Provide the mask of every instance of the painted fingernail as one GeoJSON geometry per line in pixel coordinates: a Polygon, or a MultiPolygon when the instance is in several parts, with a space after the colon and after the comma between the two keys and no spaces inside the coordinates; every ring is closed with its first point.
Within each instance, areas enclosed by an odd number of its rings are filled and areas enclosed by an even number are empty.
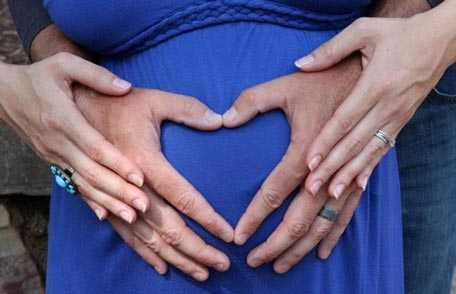
{"type": "Polygon", "coordinates": [[[142,187],[144,183],[143,177],[137,174],[131,174],[129,175],[128,176],[128,181],[133,184],[139,187],[142,187]]]}
{"type": "Polygon", "coordinates": [[[154,267],[157,272],[161,275],[164,275],[166,273],[166,269],[164,268],[158,267],[154,267]]]}
{"type": "Polygon", "coordinates": [[[113,85],[118,88],[122,90],[125,90],[130,88],[131,87],[131,83],[122,79],[118,78],[117,78],[113,80],[113,85]]]}
{"type": "Polygon", "coordinates": [[[337,199],[341,196],[344,191],[346,187],[346,185],[344,184],[337,184],[334,190],[333,196],[337,199]]]}
{"type": "Polygon", "coordinates": [[[234,240],[237,245],[241,245],[245,244],[248,238],[248,235],[246,234],[238,234],[240,235],[235,235],[235,240],[234,240]]]}
{"type": "Polygon", "coordinates": [[[319,165],[322,159],[322,156],[320,155],[316,155],[318,156],[313,157],[311,161],[310,162],[308,168],[309,166],[310,171],[314,171],[319,165]]]}
{"type": "Polygon", "coordinates": [[[322,181],[320,180],[316,180],[318,181],[315,181],[312,185],[310,190],[311,194],[315,196],[317,194],[321,187],[322,183],[322,181]]]}
{"type": "Polygon", "coordinates": [[[228,268],[228,264],[224,263],[219,263],[215,265],[215,269],[218,271],[223,272],[227,270],[228,268]]]}
{"type": "Polygon", "coordinates": [[[127,222],[131,224],[133,221],[133,216],[129,213],[126,211],[124,210],[119,213],[120,217],[126,221],[127,222]]]}
{"type": "Polygon", "coordinates": [[[299,68],[300,68],[309,64],[313,63],[315,59],[314,58],[312,55],[308,55],[295,61],[295,66],[299,68]]]}
{"type": "Polygon", "coordinates": [[[103,221],[105,217],[104,214],[102,210],[98,208],[96,208],[95,211],[95,213],[97,217],[100,221],[103,221]]]}
{"type": "Polygon", "coordinates": [[[222,124],[222,116],[219,114],[212,112],[214,111],[208,110],[207,110],[204,116],[205,120],[211,125],[216,124],[222,124]]]}
{"type": "Polygon", "coordinates": [[[204,272],[200,271],[196,272],[193,275],[194,278],[199,281],[204,281],[208,278],[208,274],[204,272]]]}
{"type": "Polygon", "coordinates": [[[359,183],[363,191],[367,190],[366,189],[369,177],[367,176],[363,176],[360,182],[361,183],[359,183]]]}
{"type": "Polygon", "coordinates": [[[234,108],[230,108],[228,111],[223,114],[223,121],[230,122],[234,120],[238,114],[237,110],[234,108]]]}
{"type": "Polygon", "coordinates": [[[286,263],[280,263],[275,265],[274,264],[274,269],[277,273],[282,274],[286,272],[290,269],[290,266],[286,263]]]}
{"type": "Polygon", "coordinates": [[[144,213],[147,209],[147,205],[145,201],[141,199],[134,199],[132,202],[133,206],[137,209],[144,213]]]}

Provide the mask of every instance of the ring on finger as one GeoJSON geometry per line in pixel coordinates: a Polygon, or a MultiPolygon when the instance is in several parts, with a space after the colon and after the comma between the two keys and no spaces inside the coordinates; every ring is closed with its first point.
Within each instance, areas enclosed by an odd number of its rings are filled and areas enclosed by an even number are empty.
{"type": "Polygon", "coordinates": [[[72,177],[74,173],[75,172],[73,168],[69,167],[63,169],[57,165],[53,164],[51,164],[49,168],[51,172],[54,176],[56,182],[58,186],[65,189],[68,193],[73,195],[77,193],[78,192],[77,187],[72,180],[72,177]]]}
{"type": "Polygon", "coordinates": [[[395,140],[386,134],[386,132],[381,129],[379,129],[375,134],[374,136],[380,140],[387,145],[389,145],[391,148],[395,146],[395,140]]]}
{"type": "Polygon", "coordinates": [[[337,219],[338,214],[337,211],[332,208],[328,206],[324,206],[320,211],[318,215],[319,216],[331,222],[335,222],[337,219]]]}

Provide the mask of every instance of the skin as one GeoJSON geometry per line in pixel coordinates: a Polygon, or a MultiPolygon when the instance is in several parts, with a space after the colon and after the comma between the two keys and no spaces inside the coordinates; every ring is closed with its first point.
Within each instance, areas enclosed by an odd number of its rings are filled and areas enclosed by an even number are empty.
{"type": "MultiPolygon", "coordinates": [[[[143,175],[139,167],[124,156],[106,140],[104,136],[94,129],[85,119],[75,105],[72,87],[74,83],[81,83],[109,95],[114,99],[119,99],[111,95],[122,95],[131,91],[131,85],[127,82],[120,79],[108,71],[85,60],[68,54],[61,53],[48,59],[29,66],[18,66],[1,64],[0,69],[2,78],[0,85],[2,92],[2,98],[0,102],[0,116],[5,121],[30,145],[41,158],[48,162],[57,164],[63,167],[71,166],[76,170],[75,177],[85,181],[92,189],[110,194],[109,201],[116,204],[111,211],[128,222],[132,222],[136,217],[135,208],[145,212],[149,205],[146,195],[139,189],[143,182],[143,175]]],[[[92,195],[86,195],[90,200],[92,195]]]]}
{"type": "MultiPolygon", "coordinates": [[[[155,253],[151,262],[160,274],[165,271],[165,260],[197,280],[204,280],[208,278],[208,266],[220,271],[226,271],[230,265],[228,256],[208,245],[185,225],[175,208],[195,220],[213,234],[228,242],[232,241],[233,231],[230,225],[219,215],[214,210],[196,189],[174,169],[161,152],[160,143],[160,123],[168,119],[195,128],[208,131],[222,127],[222,117],[210,110],[195,98],[149,89],[134,89],[121,99],[113,100],[84,88],[75,89],[76,103],[83,114],[92,125],[107,137],[110,142],[124,154],[138,165],[145,174],[145,185],[143,190],[148,196],[152,208],[131,225],[123,224],[115,219],[110,220],[112,224],[130,245],[140,252],[144,245],[155,253]],[[135,237],[143,242],[137,247],[135,237]]],[[[79,189],[86,190],[82,184],[79,189]]]]}
{"type": "Polygon", "coordinates": [[[363,72],[357,84],[345,102],[339,107],[310,148],[307,161],[312,170],[306,181],[306,188],[312,193],[316,193],[322,185],[329,181],[329,192],[336,198],[340,196],[351,181],[355,178],[361,187],[365,187],[369,177],[369,166],[379,161],[386,151],[378,147],[383,143],[372,135],[381,128],[390,138],[394,139],[424,101],[427,96],[440,79],[445,71],[456,59],[456,23],[454,15],[456,1],[447,1],[434,10],[405,19],[387,19],[371,18],[361,19],[311,54],[313,61],[302,65],[301,69],[308,72],[322,70],[332,66],[347,56],[357,51],[361,52],[363,61],[363,72]],[[400,43],[408,46],[396,46],[400,43]]]}
{"type": "MultiPolygon", "coordinates": [[[[313,171],[302,184],[298,196],[288,210],[282,222],[272,235],[250,253],[247,259],[248,264],[254,267],[273,260],[275,272],[285,273],[314,248],[319,244],[318,257],[327,259],[348,225],[360,200],[361,189],[365,189],[369,175],[390,147],[377,139],[372,140],[372,136],[378,128],[369,133],[368,138],[370,142],[359,154],[353,164],[356,168],[362,165],[363,177],[357,179],[357,186],[352,185],[356,176],[346,177],[343,182],[345,188],[337,192],[339,197],[328,199],[327,190],[336,195],[334,179],[329,186],[324,180],[315,188],[315,175],[313,171]],[[316,216],[323,205],[330,207],[340,214],[334,224],[316,216]]],[[[281,204],[284,199],[295,189],[309,169],[315,169],[312,153],[317,143],[327,143],[328,137],[322,137],[325,131],[320,132],[314,143],[308,145],[296,139],[302,131],[299,120],[293,119],[292,115],[297,112],[301,118],[304,109],[297,110],[287,108],[299,108],[300,100],[307,100],[316,93],[323,93],[320,101],[326,101],[330,95],[324,92],[328,88],[312,90],[300,99],[295,97],[300,95],[297,86],[290,85],[286,86],[286,101],[278,103],[277,96],[281,94],[279,78],[275,83],[276,87],[271,87],[271,82],[256,87],[268,89],[266,91],[252,90],[251,93],[261,93],[262,97],[258,99],[239,97],[247,102],[236,102],[235,110],[224,114],[224,124],[228,127],[239,125],[259,112],[267,111],[273,108],[282,108],[288,117],[292,131],[292,140],[286,156],[261,187],[236,227],[235,232],[235,243],[242,244],[251,236],[267,215],[281,204]],[[298,152],[293,146],[296,141],[301,148],[298,152]]],[[[394,77],[391,71],[387,71],[388,67],[401,72],[402,61],[410,59],[404,56],[410,53],[402,46],[398,48],[397,43],[410,44],[411,50],[418,47],[418,56],[425,56],[419,48],[428,48],[420,44],[411,43],[412,36],[418,35],[413,29],[423,28],[423,24],[438,24],[454,22],[454,15],[445,17],[435,15],[432,19],[401,20],[373,19],[362,19],[352,24],[359,29],[350,33],[351,39],[338,37],[333,40],[345,39],[344,45],[349,48],[354,41],[369,41],[381,38],[387,46],[382,51],[395,51],[394,56],[388,55],[389,59],[383,58],[369,74],[367,79],[365,69],[370,60],[366,54],[373,51],[365,48],[361,52],[362,75],[355,66],[350,67],[355,60],[343,59],[358,50],[342,50],[337,59],[331,59],[331,54],[338,51],[340,42],[330,41],[331,47],[324,45],[312,55],[316,63],[309,63],[309,58],[299,61],[298,65],[304,68],[313,68],[305,72],[322,74],[336,70],[334,66],[340,67],[336,78],[324,78],[320,81],[308,84],[303,80],[301,85],[310,89],[316,84],[331,81],[328,87],[340,94],[338,101],[346,100],[336,107],[331,115],[333,119],[341,113],[340,109],[348,103],[356,89],[350,81],[339,77],[346,75],[350,76],[357,72],[357,86],[365,80],[373,81],[376,86],[386,85],[393,89],[402,82],[394,83],[390,80],[383,83],[377,81],[379,77],[394,77]],[[410,22],[407,26],[410,30],[403,32],[405,22],[410,22]],[[313,66],[319,62],[325,65],[313,66]]],[[[383,17],[399,17],[409,16],[429,9],[427,2],[419,0],[407,1],[379,1],[372,14],[383,17]]],[[[414,111],[411,106],[418,106],[409,100],[398,100],[393,94],[382,107],[386,109],[404,110],[392,126],[383,129],[388,132],[392,129],[396,130],[408,120],[414,111]]],[[[418,63],[419,73],[398,76],[409,81],[425,81],[436,84],[446,66],[432,67],[439,74],[429,77],[430,69],[418,63]]],[[[444,33],[433,37],[427,36],[419,40],[442,42],[445,54],[441,51],[424,60],[438,60],[442,56],[451,56],[452,46],[445,46],[452,39],[446,30],[439,30],[444,33]]],[[[345,148],[345,152],[356,155],[356,146],[364,146],[355,140],[345,148]]],[[[362,111],[366,97],[360,96],[364,101],[351,102],[352,110],[362,111]]],[[[331,125],[339,128],[344,126],[344,120],[331,125]]],[[[320,165],[320,172],[325,172],[328,166],[320,165]]],[[[327,129],[329,119],[322,120],[327,129]]],[[[305,130],[308,137],[312,125],[305,130]]],[[[416,99],[417,89],[411,92],[416,99]]],[[[430,25],[429,31],[437,29],[430,25]]],[[[424,92],[417,97],[424,98],[424,92]]],[[[331,179],[331,173],[325,179],[331,179]]],[[[445,11],[453,11],[447,7],[445,11]]],[[[359,42],[355,46],[359,50],[359,42]]],[[[399,92],[391,92],[397,96],[399,92]]],[[[417,57],[411,59],[415,62],[417,57]]]]}
{"type": "MultiPolygon", "coordinates": [[[[76,109],[92,129],[95,122],[107,137],[114,141],[113,135],[126,125],[134,123],[141,126],[136,130],[155,134],[154,138],[149,137],[146,145],[149,149],[133,149],[128,146],[126,151],[131,157],[131,161],[142,174],[145,169],[147,186],[142,187],[140,192],[145,195],[150,207],[145,213],[138,213],[140,218],[134,223],[125,222],[109,212],[116,211],[115,206],[122,204],[113,200],[109,192],[94,189],[82,177],[75,174],[73,179],[80,189],[82,199],[92,208],[100,219],[107,218],[125,242],[162,275],[166,272],[168,262],[200,282],[208,278],[208,265],[220,271],[228,270],[230,263],[226,256],[208,245],[187,228],[178,214],[162,200],[163,195],[156,196],[160,192],[185,213],[191,215],[208,230],[229,243],[233,238],[233,229],[213,210],[196,190],[172,168],[159,151],[158,139],[161,121],[167,119],[194,124],[200,128],[213,129],[221,126],[221,117],[211,112],[206,113],[213,119],[210,125],[204,111],[199,119],[185,116],[193,114],[189,112],[174,113],[167,110],[176,110],[176,105],[166,108],[168,98],[177,103],[187,110],[193,110],[194,104],[198,104],[195,109],[205,108],[192,98],[185,99],[181,96],[157,91],[135,90],[131,91],[124,97],[116,99],[116,103],[98,101],[112,97],[90,88],[75,84],[71,89],[78,102],[76,109]],[[133,106],[131,101],[148,101],[152,97],[161,102],[153,106],[161,111],[149,112],[142,117],[142,121],[124,120],[132,116],[121,115],[109,119],[107,105],[111,105],[119,114],[119,103],[124,103],[122,113],[129,107],[135,107],[135,112],[151,108],[151,104],[133,106]],[[124,118],[122,128],[115,124],[108,124],[102,127],[100,123],[109,121],[120,123],[120,117],[124,118]],[[82,101],[96,102],[98,106],[91,107],[82,101]],[[89,107],[83,115],[80,108],[89,107]],[[154,217],[151,212],[157,213],[160,218],[154,217]],[[153,153],[148,153],[154,146],[153,153]],[[98,114],[92,111],[99,110],[98,114]]],[[[32,44],[32,59],[45,60],[58,52],[67,52],[87,58],[91,58],[88,54],[65,37],[56,26],[51,25],[39,33],[32,44]]],[[[122,142],[133,142],[138,139],[124,138],[122,142]]],[[[49,104],[55,104],[52,92],[49,104]]],[[[145,140],[146,136],[137,136],[145,140]]],[[[119,148],[112,146],[120,153],[119,148]]],[[[67,57],[62,61],[67,63],[67,57]]],[[[118,133],[115,139],[121,137],[118,133]]],[[[71,56],[64,53],[64,57],[71,56]]]]}

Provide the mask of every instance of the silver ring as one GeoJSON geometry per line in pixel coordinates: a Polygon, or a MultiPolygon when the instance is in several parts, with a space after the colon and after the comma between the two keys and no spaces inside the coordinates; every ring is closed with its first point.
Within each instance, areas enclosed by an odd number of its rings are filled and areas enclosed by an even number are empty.
{"type": "Polygon", "coordinates": [[[321,209],[321,210],[318,215],[323,218],[327,220],[332,222],[336,221],[338,214],[335,210],[329,207],[325,206],[321,209]]]}
{"type": "Polygon", "coordinates": [[[389,137],[382,129],[378,130],[374,136],[380,140],[387,145],[389,145],[391,148],[395,146],[395,140],[389,137]]]}

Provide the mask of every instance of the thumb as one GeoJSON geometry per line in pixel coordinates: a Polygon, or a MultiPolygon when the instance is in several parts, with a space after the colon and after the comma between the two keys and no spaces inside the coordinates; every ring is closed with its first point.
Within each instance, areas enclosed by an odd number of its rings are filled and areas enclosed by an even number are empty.
{"type": "Polygon", "coordinates": [[[310,54],[295,61],[295,66],[299,68],[300,70],[309,72],[325,70],[333,66],[356,51],[360,50],[364,44],[364,30],[360,29],[359,23],[364,22],[364,20],[358,20],[334,37],[316,49],[310,54]]]}
{"type": "Polygon", "coordinates": [[[230,108],[223,115],[223,125],[227,128],[234,128],[242,125],[252,119],[257,115],[277,108],[281,108],[283,104],[285,95],[282,95],[276,91],[272,91],[270,84],[266,83],[243,91],[230,108]]]}
{"type": "Polygon", "coordinates": [[[103,94],[119,96],[120,95],[124,95],[131,90],[131,83],[128,82],[118,77],[106,69],[102,67],[76,56],[68,53],[60,53],[54,58],[58,58],[58,62],[65,75],[72,81],[75,81],[92,89],[103,94]]]}

